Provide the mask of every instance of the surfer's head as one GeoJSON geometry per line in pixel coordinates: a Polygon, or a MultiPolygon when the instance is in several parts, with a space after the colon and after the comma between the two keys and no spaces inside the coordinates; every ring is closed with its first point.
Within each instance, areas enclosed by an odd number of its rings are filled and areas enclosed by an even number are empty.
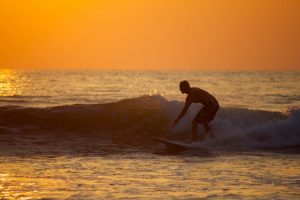
{"type": "Polygon", "coordinates": [[[190,86],[188,81],[184,80],[180,82],[179,86],[182,93],[188,93],[190,90],[190,86]]]}

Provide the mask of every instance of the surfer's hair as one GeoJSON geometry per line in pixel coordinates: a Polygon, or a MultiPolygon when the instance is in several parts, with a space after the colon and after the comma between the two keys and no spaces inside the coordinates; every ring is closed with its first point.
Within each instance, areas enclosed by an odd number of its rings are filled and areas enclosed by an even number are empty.
{"type": "Polygon", "coordinates": [[[190,85],[188,81],[186,80],[182,80],[184,81],[181,81],[179,85],[180,87],[180,89],[189,89],[190,87],[190,85]]]}

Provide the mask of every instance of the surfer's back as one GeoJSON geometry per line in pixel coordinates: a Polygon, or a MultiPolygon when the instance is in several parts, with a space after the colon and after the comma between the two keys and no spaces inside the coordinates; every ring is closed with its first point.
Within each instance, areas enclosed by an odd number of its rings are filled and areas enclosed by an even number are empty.
{"type": "Polygon", "coordinates": [[[200,103],[204,105],[205,106],[207,106],[213,102],[216,103],[218,103],[215,97],[206,91],[202,89],[195,87],[191,87],[187,97],[187,101],[191,101],[193,103],[200,103]]]}

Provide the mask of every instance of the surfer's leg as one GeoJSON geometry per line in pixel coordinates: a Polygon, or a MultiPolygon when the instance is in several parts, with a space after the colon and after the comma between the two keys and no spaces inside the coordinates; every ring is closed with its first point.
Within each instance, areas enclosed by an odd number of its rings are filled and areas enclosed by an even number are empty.
{"type": "Polygon", "coordinates": [[[207,123],[203,123],[203,125],[205,129],[205,133],[207,134],[210,130],[209,124],[207,123]]]}
{"type": "Polygon", "coordinates": [[[214,136],[210,128],[209,123],[207,123],[203,124],[203,125],[205,129],[205,137],[209,136],[210,138],[214,138],[214,136]]]}
{"type": "Polygon", "coordinates": [[[202,108],[197,114],[194,119],[193,122],[192,131],[193,137],[193,141],[196,141],[197,137],[197,126],[198,124],[202,124],[203,125],[205,129],[205,133],[204,133],[199,136],[199,140],[202,141],[205,139],[206,135],[206,133],[209,129],[209,127],[207,121],[207,112],[205,108],[202,108]]]}
{"type": "Polygon", "coordinates": [[[205,130],[205,132],[201,134],[199,140],[202,141],[206,138],[209,133],[210,129],[209,124],[209,117],[208,113],[209,115],[208,109],[207,107],[203,107],[198,113],[195,117],[193,121],[193,123],[198,123],[202,125],[203,125],[203,126],[205,130]]]}
{"type": "Polygon", "coordinates": [[[206,129],[206,133],[208,133],[208,136],[211,138],[215,138],[213,133],[214,132],[210,131],[210,127],[209,124],[214,118],[219,108],[218,102],[215,107],[214,111],[209,114],[207,120],[207,124],[204,125],[205,129],[206,129]]]}
{"type": "Polygon", "coordinates": [[[197,141],[197,129],[198,125],[196,121],[193,121],[192,124],[192,141],[197,141]]]}

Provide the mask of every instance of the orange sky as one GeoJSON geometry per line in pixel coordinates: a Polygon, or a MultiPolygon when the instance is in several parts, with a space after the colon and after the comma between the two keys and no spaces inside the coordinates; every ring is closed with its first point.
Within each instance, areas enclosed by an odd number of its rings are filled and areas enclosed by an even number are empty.
{"type": "Polygon", "coordinates": [[[82,68],[151,70],[164,69],[215,70],[300,70],[300,0],[295,0],[0,0],[0,68],[82,68]]]}

